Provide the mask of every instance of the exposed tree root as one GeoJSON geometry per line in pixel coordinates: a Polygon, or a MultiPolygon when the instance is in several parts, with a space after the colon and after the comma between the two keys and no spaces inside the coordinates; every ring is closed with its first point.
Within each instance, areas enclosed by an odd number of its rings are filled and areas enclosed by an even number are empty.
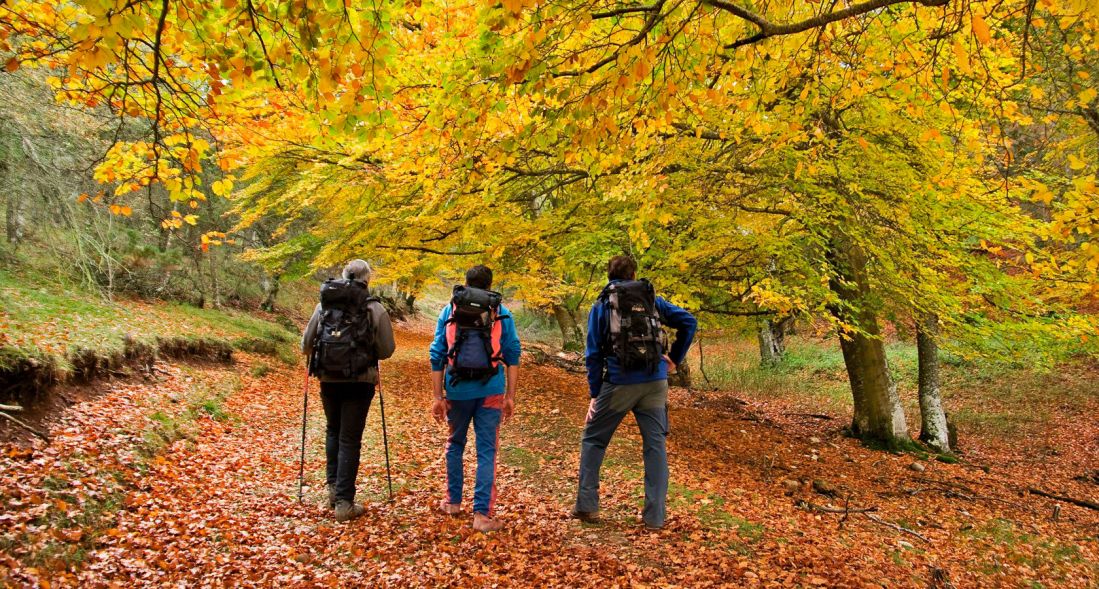
{"type": "Polygon", "coordinates": [[[49,436],[44,432],[13,416],[6,412],[0,411],[0,417],[5,418],[29,432],[39,437],[48,443],[50,442],[49,436]]]}
{"type": "Polygon", "coordinates": [[[1048,492],[1032,487],[1027,489],[1029,493],[1056,500],[1073,504],[1082,507],[1094,510],[1099,511],[1099,504],[1091,501],[1080,499],[1048,492]]]}

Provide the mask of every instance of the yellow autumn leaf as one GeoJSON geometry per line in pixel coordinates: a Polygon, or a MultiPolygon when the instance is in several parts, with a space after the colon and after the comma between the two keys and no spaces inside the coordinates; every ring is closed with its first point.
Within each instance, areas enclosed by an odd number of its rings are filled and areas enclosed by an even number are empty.
{"type": "Polygon", "coordinates": [[[214,194],[223,197],[228,195],[232,191],[233,183],[230,179],[222,179],[212,183],[211,188],[214,194]]]}

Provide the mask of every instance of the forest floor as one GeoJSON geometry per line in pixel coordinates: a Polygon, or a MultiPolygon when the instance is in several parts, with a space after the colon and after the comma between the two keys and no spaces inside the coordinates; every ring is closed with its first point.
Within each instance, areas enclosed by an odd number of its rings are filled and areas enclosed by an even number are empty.
{"type": "Polygon", "coordinates": [[[639,523],[642,472],[640,439],[632,419],[627,417],[609,451],[603,472],[602,523],[584,524],[566,517],[573,500],[580,434],[587,402],[584,377],[549,366],[523,366],[516,419],[501,432],[498,514],[508,526],[500,533],[476,534],[468,517],[450,518],[435,511],[444,487],[443,430],[428,417],[429,376],[425,360],[429,335],[401,329],[396,357],[382,365],[395,494],[387,503],[378,403],[370,411],[358,487],[367,515],[339,525],[323,505],[323,421],[315,385],[310,389],[305,502],[296,502],[303,370],[268,356],[237,352],[235,364],[157,362],[150,374],[64,388],[73,404],[47,420],[51,443],[18,436],[0,445],[0,585],[81,586],[183,585],[284,586],[576,586],[1095,587],[1099,582],[1099,512],[1028,493],[1028,487],[1094,501],[1099,493],[1099,401],[1095,397],[1065,409],[1050,406],[1055,418],[1021,438],[970,441],[960,464],[871,449],[843,435],[844,416],[814,417],[784,399],[741,398],[739,391],[704,392],[673,389],[671,401],[669,524],[660,532],[646,532],[639,523]]]}

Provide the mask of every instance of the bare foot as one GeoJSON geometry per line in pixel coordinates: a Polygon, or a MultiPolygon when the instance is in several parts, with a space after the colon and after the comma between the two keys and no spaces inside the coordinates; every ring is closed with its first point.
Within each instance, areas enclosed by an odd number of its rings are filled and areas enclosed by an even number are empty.
{"type": "Polygon", "coordinates": [[[473,529],[479,532],[492,532],[497,531],[503,528],[503,524],[500,520],[478,513],[474,513],[473,529]]]}
{"type": "Polygon", "coordinates": [[[461,506],[458,504],[453,504],[449,503],[445,500],[440,500],[440,510],[444,513],[451,516],[455,516],[461,514],[461,506]]]}

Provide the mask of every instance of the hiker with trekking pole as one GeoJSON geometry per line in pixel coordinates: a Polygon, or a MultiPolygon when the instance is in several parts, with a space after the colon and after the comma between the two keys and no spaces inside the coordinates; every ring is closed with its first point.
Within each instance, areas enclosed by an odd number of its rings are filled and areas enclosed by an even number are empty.
{"type": "MultiPolygon", "coordinates": [[[[327,279],[320,288],[320,299],[303,334],[302,349],[308,359],[308,373],[303,404],[302,465],[304,470],[304,421],[308,411],[308,377],[317,377],[320,382],[320,395],[326,419],[326,480],[328,492],[328,506],[339,523],[361,516],[366,511],[362,505],[354,502],[362,438],[368,411],[375,393],[379,395],[384,429],[384,402],[381,398],[379,361],[390,358],[395,350],[391,321],[385,308],[377,298],[370,296],[368,285],[371,272],[369,264],[362,260],[352,260],[343,270],[341,279],[327,279]]],[[[389,467],[388,445],[385,439],[387,471],[389,467]]]]}
{"type": "Polygon", "coordinates": [[[514,322],[502,302],[502,294],[492,291],[493,270],[481,264],[467,270],[465,285],[454,286],[451,302],[440,313],[430,351],[433,397],[431,412],[436,421],[449,425],[446,447],[447,495],[440,502],[439,509],[448,515],[459,516],[462,512],[464,479],[463,470],[464,452],[471,424],[476,438],[477,464],[473,496],[473,529],[480,532],[500,530],[504,524],[493,516],[497,494],[495,480],[500,427],[508,422],[514,413],[516,386],[521,349],[514,322]]]}

